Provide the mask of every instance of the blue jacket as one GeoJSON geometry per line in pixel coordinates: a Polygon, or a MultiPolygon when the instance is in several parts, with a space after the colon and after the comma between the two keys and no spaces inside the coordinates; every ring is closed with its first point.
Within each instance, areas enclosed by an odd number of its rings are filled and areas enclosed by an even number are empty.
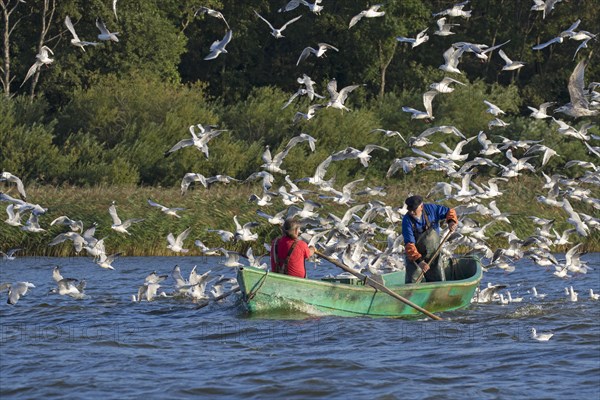
{"type": "MultiPolygon", "coordinates": [[[[408,213],[406,213],[403,218],[402,223],[402,233],[405,245],[409,243],[416,243],[416,239],[414,234],[412,221],[416,227],[418,234],[420,234],[425,230],[426,224],[425,218],[423,214],[419,220],[416,219],[408,213]]],[[[450,208],[441,205],[424,203],[423,213],[427,213],[428,218],[431,225],[439,234],[440,230],[439,221],[445,220],[450,208]]]]}

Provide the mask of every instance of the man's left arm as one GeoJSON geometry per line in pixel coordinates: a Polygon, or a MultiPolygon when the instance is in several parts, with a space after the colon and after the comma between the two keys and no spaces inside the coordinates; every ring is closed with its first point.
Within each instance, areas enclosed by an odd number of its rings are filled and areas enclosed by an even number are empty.
{"type": "Polygon", "coordinates": [[[457,215],[455,210],[453,208],[449,208],[445,216],[445,219],[448,225],[449,231],[453,232],[457,229],[458,221],[457,215]]]}

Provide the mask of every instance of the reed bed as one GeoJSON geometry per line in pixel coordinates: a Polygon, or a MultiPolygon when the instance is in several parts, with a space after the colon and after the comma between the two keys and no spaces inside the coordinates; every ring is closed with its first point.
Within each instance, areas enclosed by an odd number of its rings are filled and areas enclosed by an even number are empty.
{"type": "MultiPolygon", "coordinates": [[[[50,226],[50,222],[60,215],[83,221],[85,229],[97,224],[95,238],[105,238],[106,251],[127,256],[163,256],[176,255],[167,246],[166,236],[171,232],[176,236],[186,228],[193,227],[185,247],[190,250],[187,255],[196,256],[201,254],[192,241],[200,238],[208,247],[225,247],[232,250],[245,251],[250,244],[257,255],[265,252],[263,244],[268,243],[279,233],[278,229],[256,214],[259,206],[247,200],[252,193],[260,193],[260,184],[247,184],[213,185],[206,189],[200,186],[192,187],[183,197],[178,188],[119,186],[73,187],[31,186],[27,188],[28,200],[48,208],[48,212],[40,217],[40,225],[47,231],[39,233],[28,233],[7,224],[0,224],[0,235],[1,251],[16,247],[23,248],[22,255],[55,256],[75,256],[73,247],[70,241],[51,247],[47,244],[59,234],[70,230],[65,226],[50,226]],[[253,230],[259,234],[259,240],[254,243],[223,243],[218,235],[207,231],[213,229],[235,230],[233,219],[236,214],[241,224],[252,221],[260,222],[261,226],[253,230]],[[114,200],[121,220],[132,218],[144,218],[143,222],[134,225],[129,229],[131,235],[119,234],[111,229],[112,221],[107,210],[114,200]],[[184,207],[180,219],[165,215],[158,208],[147,205],[148,198],[167,207],[184,207]]],[[[536,216],[555,220],[554,228],[559,232],[572,226],[566,222],[566,213],[561,209],[545,206],[536,201],[535,197],[543,193],[531,188],[539,188],[543,185],[537,177],[524,177],[517,180],[513,179],[503,186],[503,195],[497,198],[497,204],[500,209],[510,213],[511,224],[496,222],[486,232],[492,249],[507,247],[506,239],[495,234],[502,231],[514,231],[521,239],[535,233],[535,226],[528,216],[536,216]]],[[[425,176],[416,180],[402,180],[386,188],[387,196],[371,198],[367,196],[357,198],[361,203],[371,200],[380,200],[391,206],[401,206],[406,197],[420,187],[432,187],[432,178],[425,176]]],[[[572,236],[573,245],[582,241],[586,252],[600,252],[600,235],[597,230],[587,237],[572,236]]],[[[334,205],[313,195],[313,199],[325,205],[319,214],[325,218],[330,212],[340,216],[347,210],[346,206],[334,205]]],[[[260,208],[268,214],[274,214],[286,207],[274,196],[273,205],[260,208]]],[[[597,211],[585,204],[573,200],[574,209],[592,215],[598,215],[597,211]]],[[[474,217],[482,224],[489,222],[490,218],[474,217]]],[[[558,252],[565,252],[565,247],[552,249],[558,252]]],[[[384,246],[385,238],[381,236],[381,246],[384,246]]],[[[459,204],[444,203],[451,207],[459,204]]],[[[78,255],[84,256],[85,251],[78,255]]]]}

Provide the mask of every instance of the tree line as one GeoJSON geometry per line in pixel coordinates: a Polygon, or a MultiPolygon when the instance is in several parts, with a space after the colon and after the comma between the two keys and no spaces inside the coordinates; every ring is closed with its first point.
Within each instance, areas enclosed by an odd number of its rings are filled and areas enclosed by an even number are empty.
{"type": "MultiPolygon", "coordinates": [[[[400,111],[403,106],[422,107],[422,93],[447,74],[439,69],[444,51],[456,42],[484,43],[490,46],[509,41],[504,47],[512,58],[525,62],[525,67],[513,72],[500,71],[504,62],[494,52],[486,62],[466,53],[459,64],[463,74],[451,76],[465,84],[452,93],[437,96],[433,104],[436,125],[454,125],[469,137],[485,129],[489,135],[538,140],[557,151],[564,159],[552,159],[543,169],[548,175],[561,170],[566,159],[592,160],[581,142],[558,133],[553,121],[530,119],[527,107],[554,100],[560,105],[569,101],[567,83],[577,61],[592,54],[586,72],[586,84],[599,77],[597,39],[573,56],[580,43],[571,39],[536,52],[531,47],[551,39],[581,18],[580,29],[592,30],[600,20],[600,12],[594,0],[562,2],[545,18],[527,1],[483,0],[470,2],[471,18],[448,18],[457,25],[452,36],[442,37],[432,34],[436,28],[433,14],[453,5],[447,1],[390,1],[383,6],[385,17],[364,19],[349,29],[350,18],[368,6],[360,2],[326,0],[319,16],[303,6],[289,12],[277,12],[288,2],[268,1],[174,1],[142,0],[117,2],[116,14],[110,1],[2,0],[3,61],[0,79],[3,95],[0,101],[0,158],[3,169],[20,176],[26,183],[88,185],[104,184],[177,185],[186,172],[200,172],[207,176],[225,173],[242,179],[259,169],[264,145],[280,150],[291,137],[305,131],[317,139],[317,151],[297,148],[286,157],[286,166],[294,176],[309,176],[326,156],[349,145],[358,148],[375,142],[390,149],[376,155],[367,170],[351,162],[332,164],[331,172],[341,182],[358,174],[375,179],[384,176],[393,159],[413,154],[400,139],[371,132],[374,128],[395,129],[408,139],[431,126],[400,111]],[[292,123],[296,111],[305,112],[310,102],[302,96],[282,111],[282,106],[298,88],[297,78],[305,73],[315,80],[317,93],[327,96],[326,84],[335,78],[340,86],[360,84],[346,102],[351,112],[329,109],[319,110],[314,119],[292,123]],[[228,131],[211,142],[209,159],[194,149],[185,149],[166,159],[162,154],[178,141],[189,136],[188,126],[199,123],[215,125],[228,131]],[[197,10],[203,5],[222,12],[234,34],[226,53],[211,61],[204,60],[213,42],[222,38],[228,27],[221,21],[197,10]],[[489,128],[483,100],[489,100],[508,113],[503,119],[511,124],[500,130],[489,128]],[[340,50],[327,52],[327,57],[310,58],[296,65],[303,48],[326,42],[340,50]],[[39,67],[27,82],[22,82],[43,45],[52,50],[53,63],[39,67]],[[299,14],[303,16],[284,31],[284,38],[275,39],[255,10],[278,27],[299,14]],[[427,27],[430,40],[416,48],[396,40],[398,36],[413,37],[427,27]],[[63,22],[68,15],[80,39],[101,43],[82,48],[71,45],[72,36],[63,22]],[[99,42],[97,20],[119,34],[119,42],[99,42]]],[[[479,150],[476,139],[464,148],[473,158],[479,150]]],[[[459,138],[433,138],[452,146],[459,138]]],[[[576,128],[591,121],[566,120],[576,128]]],[[[589,131],[598,134],[597,126],[589,131]]]]}

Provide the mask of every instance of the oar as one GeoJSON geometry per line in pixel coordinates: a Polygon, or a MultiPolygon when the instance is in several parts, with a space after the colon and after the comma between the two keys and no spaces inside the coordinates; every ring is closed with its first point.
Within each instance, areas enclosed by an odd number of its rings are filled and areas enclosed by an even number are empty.
{"type": "Polygon", "coordinates": [[[348,272],[360,279],[366,283],[370,286],[385,293],[406,304],[429,317],[435,320],[441,320],[443,319],[435,315],[394,292],[382,284],[376,281],[371,278],[360,273],[354,270],[342,263],[318,251],[314,251],[318,256],[333,264],[347,272],[348,272]]]}
{"type": "MultiPolygon", "coordinates": [[[[441,250],[443,245],[452,233],[453,232],[449,231],[448,232],[441,242],[437,249],[433,255],[427,263],[430,264],[434,261],[439,254],[441,250]]],[[[426,271],[422,271],[416,282],[416,283],[420,283],[424,276],[425,272],[426,271]]]]}
{"type": "Polygon", "coordinates": [[[196,307],[196,309],[200,309],[205,307],[210,304],[216,302],[220,300],[228,297],[231,295],[240,291],[240,287],[236,285],[236,287],[232,289],[232,290],[214,298],[212,301],[208,301],[205,303],[201,304],[196,307]]]}

